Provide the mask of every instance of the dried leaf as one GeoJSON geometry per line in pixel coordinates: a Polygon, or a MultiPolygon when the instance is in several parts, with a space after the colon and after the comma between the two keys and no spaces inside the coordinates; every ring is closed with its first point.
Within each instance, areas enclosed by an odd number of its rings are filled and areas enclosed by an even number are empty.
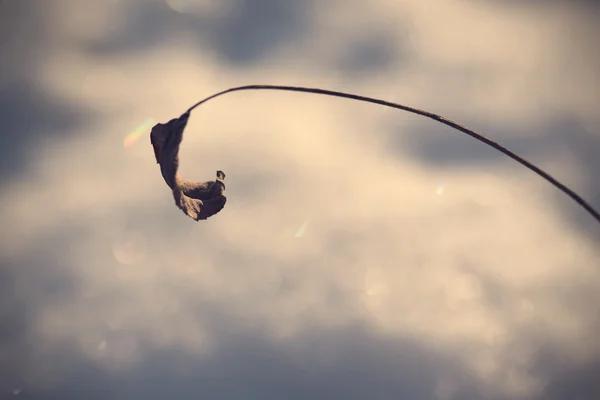
{"type": "Polygon", "coordinates": [[[160,167],[162,176],[167,184],[172,190],[176,205],[187,215],[197,221],[206,219],[222,210],[227,202],[224,195],[225,187],[224,183],[225,175],[222,171],[217,171],[216,181],[197,182],[184,179],[177,173],[179,164],[179,148],[183,137],[183,133],[190,115],[188,111],[180,117],[171,120],[165,124],[159,123],[152,128],[151,135],[151,143],[153,147],[156,160],[160,167]]]}

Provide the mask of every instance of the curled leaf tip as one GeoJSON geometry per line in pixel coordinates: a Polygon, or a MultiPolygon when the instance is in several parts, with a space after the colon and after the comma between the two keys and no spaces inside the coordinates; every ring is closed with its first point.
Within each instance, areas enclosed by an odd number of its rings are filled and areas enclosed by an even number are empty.
{"type": "Polygon", "coordinates": [[[221,211],[226,203],[224,179],[225,175],[221,170],[217,171],[215,181],[200,182],[187,180],[178,175],[179,157],[179,148],[183,138],[183,133],[190,115],[189,111],[180,116],[165,123],[158,123],[153,127],[150,135],[156,161],[159,165],[163,178],[172,191],[176,205],[188,216],[196,221],[205,220],[221,211]]]}

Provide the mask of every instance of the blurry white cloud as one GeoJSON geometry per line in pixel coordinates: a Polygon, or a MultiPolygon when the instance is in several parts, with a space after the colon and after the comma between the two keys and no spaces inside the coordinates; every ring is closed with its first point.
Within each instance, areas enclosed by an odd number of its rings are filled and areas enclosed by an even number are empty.
{"type": "MultiPolygon", "coordinates": [[[[431,390],[438,399],[460,398],[461,370],[482,391],[497,399],[537,395],[548,385],[549,371],[536,372],[539,355],[549,351],[575,368],[600,357],[596,333],[600,300],[600,249],[584,229],[578,229],[554,201],[552,188],[527,172],[502,161],[458,170],[437,166],[410,154],[389,152],[382,120],[415,121],[411,117],[352,102],[283,93],[244,93],[218,99],[193,112],[181,152],[183,175],[204,180],[220,168],[227,173],[228,206],[213,219],[196,225],[173,207],[171,195],[164,187],[147,138],[124,150],[122,138],[145,118],[165,122],[202,97],[237,83],[282,83],[345,89],[369,95],[393,91],[394,101],[460,115],[462,124],[482,120],[509,128],[522,123],[537,126],[554,113],[574,114],[598,132],[594,70],[583,67],[585,54],[564,66],[560,27],[590,26],[592,17],[553,6],[541,13],[538,8],[523,9],[496,2],[449,1],[436,3],[371,1],[340,9],[338,1],[314,10],[313,34],[323,42],[297,41],[259,66],[237,69],[218,60],[215,49],[198,45],[190,35],[165,39],[143,52],[94,55],[79,49],[77,42],[104,36],[110,26],[145,6],[142,2],[97,3],[92,10],[75,1],[56,2],[51,30],[56,40],[38,74],[44,91],[89,108],[100,117],[57,140],[42,133],[27,153],[27,170],[1,188],[0,207],[3,229],[0,247],[11,274],[30,285],[15,295],[32,311],[28,327],[35,339],[22,372],[30,385],[50,389],[69,374],[66,368],[47,369],[55,350],[65,347],[106,371],[134,371],[155,351],[180,351],[214,363],[233,341],[221,331],[232,326],[240,336],[258,331],[275,348],[285,348],[291,364],[304,362],[293,346],[310,346],[307,337],[364,325],[374,333],[373,341],[405,340],[456,364],[456,370],[439,375],[431,390]],[[322,69],[319,55],[336,52],[379,21],[389,35],[408,35],[405,56],[394,67],[350,83],[337,71],[322,69]],[[71,295],[52,297],[40,289],[47,274],[68,277],[73,287],[71,295]],[[38,253],[38,264],[19,269],[38,253]],[[408,34],[394,21],[409,21],[408,34]],[[46,245],[52,236],[61,246],[46,245]]],[[[343,346],[323,351],[322,361],[342,370],[343,346]]],[[[443,126],[426,125],[435,135],[457,135],[443,126]]],[[[578,180],[578,167],[568,166],[561,178],[578,180]]],[[[396,133],[403,137],[414,135],[412,121],[396,133]]],[[[11,381],[8,390],[29,390],[11,381]]],[[[384,374],[379,368],[365,374],[384,374]]]]}

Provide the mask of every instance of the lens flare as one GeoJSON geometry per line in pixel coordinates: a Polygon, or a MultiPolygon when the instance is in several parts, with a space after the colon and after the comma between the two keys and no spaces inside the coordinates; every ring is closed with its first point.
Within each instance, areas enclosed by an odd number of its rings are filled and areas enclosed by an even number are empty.
{"type": "Polygon", "coordinates": [[[173,10],[180,13],[184,13],[188,12],[190,8],[190,4],[189,1],[183,0],[165,0],[165,3],[173,10]]]}
{"type": "Polygon", "coordinates": [[[132,132],[125,137],[123,141],[123,146],[126,148],[130,148],[139,138],[145,134],[155,125],[155,121],[152,119],[148,119],[139,126],[132,132]]]}
{"type": "Polygon", "coordinates": [[[437,195],[441,195],[444,194],[446,187],[446,185],[442,183],[443,184],[439,184],[436,189],[436,193],[437,195]]]}
{"type": "Polygon", "coordinates": [[[308,217],[305,221],[299,228],[296,232],[294,236],[297,238],[301,238],[305,234],[312,219],[312,217],[308,217]]]}
{"type": "Polygon", "coordinates": [[[133,265],[141,263],[146,257],[148,246],[147,240],[145,236],[142,232],[132,231],[128,231],[120,234],[113,242],[113,256],[121,265],[133,265]]]}

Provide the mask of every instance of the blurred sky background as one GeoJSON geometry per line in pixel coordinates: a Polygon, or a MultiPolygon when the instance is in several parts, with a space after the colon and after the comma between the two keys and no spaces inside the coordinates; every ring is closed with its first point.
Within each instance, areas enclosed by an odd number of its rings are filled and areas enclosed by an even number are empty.
{"type": "Polygon", "coordinates": [[[277,92],[241,92],[214,100],[192,113],[181,151],[183,177],[210,180],[218,168],[226,171],[228,206],[212,219],[197,224],[178,210],[155,162],[147,134],[127,149],[122,140],[148,119],[166,123],[199,99],[231,86],[256,83],[312,86],[372,96],[439,113],[486,135],[543,167],[600,208],[600,52],[600,9],[593,1],[397,0],[46,0],[1,0],[0,9],[0,398],[51,399],[557,399],[600,399],[600,227],[578,206],[536,175],[468,136],[422,117],[359,102],[312,95],[277,92]]]}

